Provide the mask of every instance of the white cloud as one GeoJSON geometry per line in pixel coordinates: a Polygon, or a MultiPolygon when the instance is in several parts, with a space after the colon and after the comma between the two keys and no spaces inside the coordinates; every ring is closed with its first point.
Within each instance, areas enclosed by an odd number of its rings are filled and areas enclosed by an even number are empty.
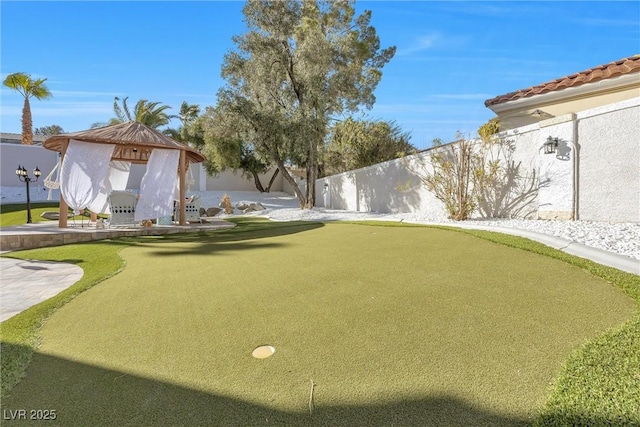
{"type": "MultiPolygon", "coordinates": [[[[95,114],[106,114],[109,118],[113,113],[113,107],[111,103],[91,102],[66,102],[52,103],[50,102],[45,106],[31,104],[31,109],[33,117],[42,116],[50,117],[75,116],[85,116],[95,114]]],[[[22,113],[22,105],[2,105],[1,115],[7,117],[14,116],[19,120],[22,113]]]]}
{"type": "MultiPolygon", "coordinates": [[[[458,102],[435,102],[426,100],[422,103],[400,103],[396,104],[390,103],[376,103],[374,107],[371,111],[372,115],[381,114],[395,114],[405,116],[415,114],[429,114],[435,116],[441,116],[444,114],[459,116],[457,115],[467,115],[474,111],[484,111],[485,109],[483,102],[478,102],[471,100],[466,104],[464,109],[461,109],[461,104],[458,102]]],[[[482,98],[482,101],[491,98],[491,95],[486,98],[482,98]]]]}
{"type": "Polygon", "coordinates": [[[632,27],[637,28],[638,24],[638,20],[630,19],[611,19],[601,18],[573,17],[569,17],[566,21],[586,26],[603,26],[613,27],[628,26],[632,27]]]}
{"type": "Polygon", "coordinates": [[[426,103],[416,104],[390,104],[376,103],[372,111],[376,113],[435,113],[441,111],[440,107],[432,105],[426,103]]]}
{"type": "Polygon", "coordinates": [[[426,35],[418,36],[416,39],[408,48],[403,49],[399,49],[397,56],[403,56],[419,52],[430,49],[436,46],[438,42],[442,41],[442,35],[438,33],[431,33],[426,35]]]}
{"type": "MultiPolygon", "coordinates": [[[[423,120],[403,120],[402,123],[407,124],[413,124],[424,125],[428,124],[430,125],[434,124],[449,125],[458,125],[456,126],[465,125],[477,125],[478,123],[482,124],[483,122],[480,120],[456,120],[442,119],[438,119],[430,120],[427,119],[423,120]]],[[[447,126],[448,129],[450,126],[447,126]]]]}
{"type": "Polygon", "coordinates": [[[109,102],[105,103],[97,102],[65,102],[52,105],[32,107],[33,114],[36,114],[44,116],[63,116],[84,115],[88,115],[97,113],[102,114],[107,114],[109,118],[113,113],[113,105],[109,102]]]}
{"type": "Polygon", "coordinates": [[[489,99],[494,97],[495,95],[488,94],[484,93],[469,93],[467,94],[437,94],[429,95],[428,98],[430,97],[442,99],[461,100],[483,100],[489,99]]]}
{"type": "Polygon", "coordinates": [[[113,92],[107,92],[85,91],[71,91],[57,90],[53,92],[53,97],[92,97],[107,96],[109,97],[122,96],[122,94],[113,92]]]}
{"type": "Polygon", "coordinates": [[[184,98],[197,98],[210,99],[215,100],[216,98],[216,94],[215,92],[213,93],[209,93],[191,94],[187,94],[189,93],[170,95],[172,96],[184,98]]]}

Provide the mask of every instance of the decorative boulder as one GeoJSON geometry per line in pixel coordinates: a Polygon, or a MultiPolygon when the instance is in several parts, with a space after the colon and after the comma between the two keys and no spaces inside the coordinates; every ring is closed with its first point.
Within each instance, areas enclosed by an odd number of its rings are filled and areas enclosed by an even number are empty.
{"type": "Polygon", "coordinates": [[[239,210],[243,211],[250,207],[250,205],[253,203],[249,201],[241,201],[236,204],[236,208],[239,210]]]}
{"type": "Polygon", "coordinates": [[[242,211],[243,213],[254,212],[258,211],[265,210],[265,208],[262,204],[258,203],[251,203],[242,211]]]}
{"type": "Polygon", "coordinates": [[[218,214],[223,210],[221,208],[211,207],[206,210],[206,215],[210,217],[216,216],[218,214]]]}
{"type": "Polygon", "coordinates": [[[257,202],[245,201],[240,201],[236,206],[236,208],[245,213],[248,212],[258,211],[266,209],[261,203],[257,202]]]}

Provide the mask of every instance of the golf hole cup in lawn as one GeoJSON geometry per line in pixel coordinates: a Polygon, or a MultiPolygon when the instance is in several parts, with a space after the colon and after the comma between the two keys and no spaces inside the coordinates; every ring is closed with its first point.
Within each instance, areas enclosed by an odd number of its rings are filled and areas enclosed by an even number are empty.
{"type": "Polygon", "coordinates": [[[267,358],[271,356],[275,353],[275,348],[269,345],[261,345],[253,350],[252,355],[255,358],[259,359],[263,359],[267,358]]]}

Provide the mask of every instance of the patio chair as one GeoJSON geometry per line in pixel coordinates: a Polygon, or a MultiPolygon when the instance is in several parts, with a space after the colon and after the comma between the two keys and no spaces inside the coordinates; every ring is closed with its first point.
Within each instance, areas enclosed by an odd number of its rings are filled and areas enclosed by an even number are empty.
{"type": "Polygon", "coordinates": [[[110,215],[109,226],[135,226],[136,224],[134,217],[137,201],[137,197],[134,193],[126,191],[113,191],[108,195],[108,200],[110,211],[110,215]]]}
{"type": "MultiPolygon", "coordinates": [[[[190,202],[186,203],[185,207],[186,215],[186,222],[197,222],[201,223],[200,213],[201,201],[199,195],[194,195],[190,202]]],[[[175,202],[174,207],[174,221],[178,222],[180,217],[180,204],[175,202]]]]}

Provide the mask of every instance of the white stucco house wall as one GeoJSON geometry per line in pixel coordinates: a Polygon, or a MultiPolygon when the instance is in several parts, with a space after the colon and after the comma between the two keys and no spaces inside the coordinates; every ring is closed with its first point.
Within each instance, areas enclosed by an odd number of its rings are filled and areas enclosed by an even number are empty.
{"type": "MultiPolygon", "coordinates": [[[[640,55],[635,55],[528,88],[495,97],[484,102],[496,114],[503,132],[517,139],[528,134],[541,146],[550,138],[559,142],[555,153],[545,154],[541,149],[538,159],[539,181],[545,185],[539,185],[537,201],[537,218],[542,219],[574,219],[617,222],[640,222],[640,55]]],[[[516,150],[524,150],[523,144],[516,142],[516,150]]]]}
{"type": "MultiPolygon", "coordinates": [[[[501,136],[513,142],[512,156],[519,181],[503,206],[476,212],[475,217],[496,216],[538,219],[585,220],[616,222],[640,222],[640,54],[486,100],[485,105],[495,113],[500,124],[501,136]],[[558,143],[551,153],[545,154],[544,145],[549,140],[558,143]]],[[[429,171],[429,151],[400,160],[395,160],[321,179],[316,182],[316,205],[339,209],[384,212],[419,212],[435,219],[447,216],[441,203],[421,185],[415,170],[429,171]]]]}

